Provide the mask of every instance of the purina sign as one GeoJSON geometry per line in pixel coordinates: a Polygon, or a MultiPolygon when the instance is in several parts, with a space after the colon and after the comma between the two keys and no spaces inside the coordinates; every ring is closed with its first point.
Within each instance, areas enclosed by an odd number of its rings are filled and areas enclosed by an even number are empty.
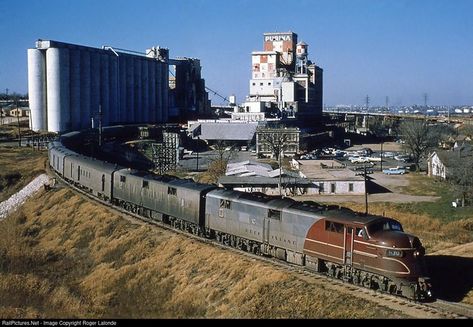
{"type": "Polygon", "coordinates": [[[283,34],[278,34],[264,35],[264,42],[281,41],[292,41],[292,33],[285,33],[283,34]]]}

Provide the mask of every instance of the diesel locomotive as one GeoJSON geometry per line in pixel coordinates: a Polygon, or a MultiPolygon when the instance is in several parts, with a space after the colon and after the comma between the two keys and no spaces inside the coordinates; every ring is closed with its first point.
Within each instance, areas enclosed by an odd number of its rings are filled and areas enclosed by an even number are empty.
{"type": "Polygon", "coordinates": [[[327,206],[257,193],[245,193],[197,183],[189,179],[180,179],[168,176],[160,176],[123,167],[82,155],[63,146],[66,135],[61,140],[50,143],[48,155],[51,168],[66,181],[98,198],[137,214],[169,225],[175,228],[203,237],[215,239],[221,243],[248,252],[277,258],[348,282],[416,300],[428,300],[432,298],[432,287],[426,274],[424,260],[425,251],[418,237],[404,232],[400,223],[393,219],[380,216],[358,214],[346,208],[327,206]]]}

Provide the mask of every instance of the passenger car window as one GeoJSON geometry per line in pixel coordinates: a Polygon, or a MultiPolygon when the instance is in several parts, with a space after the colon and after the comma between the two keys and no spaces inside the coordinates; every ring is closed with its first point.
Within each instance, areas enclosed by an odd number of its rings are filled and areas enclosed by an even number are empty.
{"type": "Polygon", "coordinates": [[[281,219],[281,211],[272,209],[268,209],[268,218],[279,220],[281,219]]]}
{"type": "Polygon", "coordinates": [[[231,208],[231,201],[229,200],[220,199],[220,208],[224,208],[229,209],[231,208]]]}
{"type": "Polygon", "coordinates": [[[170,195],[177,195],[177,189],[173,187],[168,187],[168,192],[166,192],[170,195]]]}

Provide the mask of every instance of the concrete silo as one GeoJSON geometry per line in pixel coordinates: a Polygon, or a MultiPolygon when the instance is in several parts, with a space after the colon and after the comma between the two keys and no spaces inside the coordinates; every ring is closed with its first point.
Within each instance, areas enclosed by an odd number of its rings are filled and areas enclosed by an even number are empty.
{"type": "Polygon", "coordinates": [[[31,129],[34,131],[47,130],[46,95],[46,65],[45,54],[43,51],[36,49],[28,49],[28,77],[29,101],[31,116],[31,129]]]}
{"type": "Polygon", "coordinates": [[[100,76],[101,72],[100,67],[100,53],[92,50],[91,54],[91,106],[90,115],[88,119],[89,121],[93,118],[95,127],[97,127],[99,109],[101,98],[101,85],[100,76]]]}
{"type": "Polygon", "coordinates": [[[120,121],[119,118],[120,107],[119,79],[119,61],[117,55],[110,55],[109,60],[109,70],[110,92],[110,104],[109,102],[110,110],[110,124],[115,124],[120,121]]]}
{"type": "Polygon", "coordinates": [[[66,130],[70,128],[70,79],[69,49],[63,48],[48,48],[46,52],[47,87],[47,113],[48,131],[53,132],[58,132],[66,130]]]}
{"type": "Polygon", "coordinates": [[[101,87],[100,100],[102,125],[105,126],[109,125],[110,119],[110,91],[109,60],[109,56],[107,53],[103,53],[99,56],[101,57],[100,70],[100,78],[101,84],[100,82],[101,87]]]}
{"type": "Polygon", "coordinates": [[[81,61],[80,59],[81,55],[81,51],[77,49],[72,49],[69,51],[70,55],[70,107],[71,127],[73,130],[77,130],[81,129],[80,123],[81,121],[81,84],[80,67],[81,61]]]}
{"type": "Polygon", "coordinates": [[[47,40],[37,40],[35,49],[28,49],[28,77],[31,113],[31,128],[36,131],[45,130],[52,132],[62,132],[90,128],[92,117],[97,128],[100,117],[103,126],[114,124],[167,122],[169,77],[169,49],[154,47],[148,55],[141,55],[109,47],[95,48],[47,40]],[[102,117],[99,116],[99,106],[102,110],[102,117]]]}
{"type": "Polygon", "coordinates": [[[151,123],[155,123],[156,121],[156,77],[155,62],[149,60],[148,64],[148,68],[149,88],[149,109],[150,107],[149,115],[149,119],[151,123]]]}
{"type": "Polygon", "coordinates": [[[135,114],[133,123],[134,122],[142,122],[142,91],[141,59],[135,58],[134,59],[134,80],[135,86],[134,93],[135,101],[134,114],[135,114]]]}
{"type": "Polygon", "coordinates": [[[149,82],[148,67],[149,62],[146,58],[141,61],[142,91],[141,95],[142,101],[142,121],[148,123],[146,122],[150,122],[149,117],[149,110],[150,112],[149,103],[149,86],[150,80],[149,82]]]}
{"type": "Polygon", "coordinates": [[[80,129],[90,128],[91,110],[91,52],[87,50],[86,51],[81,51],[80,61],[81,59],[80,70],[80,81],[81,85],[80,92],[80,129]]]}
{"type": "Polygon", "coordinates": [[[124,123],[127,119],[127,65],[128,61],[125,55],[121,55],[118,57],[119,65],[119,73],[118,71],[119,79],[119,103],[118,122],[124,123]]]}
{"type": "Polygon", "coordinates": [[[161,63],[157,62],[156,62],[155,66],[156,78],[155,85],[156,83],[156,110],[155,108],[157,122],[163,122],[163,87],[162,70],[161,63]]]}
{"type": "Polygon", "coordinates": [[[131,56],[127,56],[126,65],[126,96],[127,102],[126,109],[126,118],[125,122],[134,122],[135,120],[134,107],[135,109],[135,100],[134,91],[135,87],[134,70],[134,61],[131,56]]]}

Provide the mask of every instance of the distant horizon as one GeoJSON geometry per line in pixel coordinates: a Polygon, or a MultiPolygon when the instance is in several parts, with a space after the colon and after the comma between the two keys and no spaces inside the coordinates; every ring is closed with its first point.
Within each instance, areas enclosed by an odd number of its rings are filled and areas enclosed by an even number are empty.
{"type": "MultiPolygon", "coordinates": [[[[356,0],[300,0],[296,7],[284,1],[239,0],[231,1],[203,0],[163,0],[158,4],[151,0],[141,0],[135,3],[124,0],[115,0],[112,6],[108,2],[90,0],[72,1],[50,0],[44,2],[23,0],[1,0],[0,5],[0,27],[3,32],[5,46],[0,51],[0,94],[8,88],[10,93],[28,93],[26,50],[34,46],[37,39],[54,40],[94,47],[105,45],[142,52],[147,48],[158,45],[169,48],[171,58],[192,57],[200,59],[206,86],[224,96],[235,95],[239,104],[248,96],[251,67],[251,51],[263,51],[263,33],[292,31],[298,34],[298,39],[309,44],[309,58],[324,70],[324,105],[331,106],[346,104],[364,106],[366,94],[370,96],[370,106],[383,106],[387,95],[391,106],[420,106],[424,104],[423,94],[428,93],[428,105],[445,106],[470,106],[473,102],[473,45],[470,38],[473,33],[473,0],[356,0]]],[[[214,106],[224,102],[218,97],[208,92],[214,106]]]]}

